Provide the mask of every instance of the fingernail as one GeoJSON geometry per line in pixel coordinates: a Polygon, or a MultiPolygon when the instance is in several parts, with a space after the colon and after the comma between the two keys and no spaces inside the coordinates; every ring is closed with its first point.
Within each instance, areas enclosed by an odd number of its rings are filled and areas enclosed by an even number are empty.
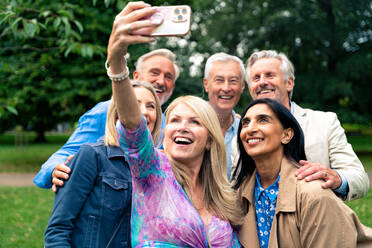
{"type": "Polygon", "coordinates": [[[158,15],[159,14],[154,14],[154,15],[151,20],[151,23],[155,25],[157,25],[161,24],[163,20],[162,16],[158,15]]]}
{"type": "Polygon", "coordinates": [[[150,38],[150,42],[155,42],[156,39],[152,37],[150,38]]]}

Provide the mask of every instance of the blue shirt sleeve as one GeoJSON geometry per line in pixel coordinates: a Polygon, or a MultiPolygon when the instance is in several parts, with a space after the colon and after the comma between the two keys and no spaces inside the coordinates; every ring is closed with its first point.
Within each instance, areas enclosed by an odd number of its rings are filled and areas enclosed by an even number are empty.
{"type": "Polygon", "coordinates": [[[42,165],[40,170],[36,176],[33,181],[35,185],[41,188],[50,188],[52,185],[52,173],[56,165],[60,164],[65,162],[68,156],[76,154],[81,146],[86,143],[95,143],[98,139],[104,135],[107,113],[110,101],[106,101],[97,104],[96,106],[82,116],[80,117],[78,125],[76,129],[72,135],[62,148],[61,148],[56,152],[42,165]]]}
{"type": "Polygon", "coordinates": [[[342,198],[346,198],[346,197],[348,193],[348,184],[346,179],[341,172],[341,171],[336,170],[336,171],[339,175],[342,181],[342,182],[339,188],[338,188],[334,190],[333,191],[337,194],[339,194],[342,198]]]}

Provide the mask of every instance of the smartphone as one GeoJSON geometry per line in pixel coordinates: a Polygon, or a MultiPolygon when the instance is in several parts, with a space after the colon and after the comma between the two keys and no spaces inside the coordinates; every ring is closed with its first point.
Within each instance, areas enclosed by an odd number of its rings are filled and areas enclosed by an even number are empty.
{"type": "Polygon", "coordinates": [[[176,5],[174,6],[158,6],[154,7],[157,11],[150,16],[146,17],[146,19],[158,18],[161,17],[164,21],[152,31],[151,36],[184,36],[190,32],[191,16],[191,8],[187,5],[176,5]]]}

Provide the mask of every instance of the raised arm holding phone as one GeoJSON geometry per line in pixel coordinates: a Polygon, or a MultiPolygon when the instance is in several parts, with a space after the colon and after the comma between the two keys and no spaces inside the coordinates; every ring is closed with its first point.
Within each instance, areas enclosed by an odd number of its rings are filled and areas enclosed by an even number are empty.
{"type": "Polygon", "coordinates": [[[141,113],[135,103],[136,101],[128,76],[128,69],[125,65],[125,54],[129,45],[137,43],[151,42],[154,38],[141,35],[128,35],[134,33],[138,30],[144,30],[155,25],[149,20],[144,20],[133,23],[131,18],[140,18],[151,14],[152,8],[139,9],[134,17],[127,13],[144,3],[129,3],[115,20],[108,48],[108,54],[109,74],[112,80],[113,97],[118,108],[119,121],[116,127],[118,132],[120,145],[124,152],[132,173],[133,195],[131,230],[132,246],[151,247],[240,247],[235,233],[230,223],[237,224],[242,220],[241,210],[237,207],[236,196],[231,188],[226,175],[226,156],[223,137],[217,116],[210,105],[200,98],[192,96],[181,97],[174,100],[168,107],[166,117],[166,125],[164,131],[164,151],[157,150],[154,146],[141,113]]]}

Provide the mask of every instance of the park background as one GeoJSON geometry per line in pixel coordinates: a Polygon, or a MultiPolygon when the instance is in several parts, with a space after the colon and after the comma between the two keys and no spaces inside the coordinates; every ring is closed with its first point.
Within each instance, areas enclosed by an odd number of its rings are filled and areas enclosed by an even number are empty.
{"type": "MultiPolygon", "coordinates": [[[[144,53],[156,48],[167,47],[177,54],[178,64],[183,68],[170,101],[180,95],[191,94],[206,98],[202,85],[203,70],[206,60],[211,54],[222,51],[238,56],[245,62],[252,52],[263,49],[274,49],[286,53],[295,65],[296,76],[293,100],[304,107],[336,112],[346,131],[350,142],[368,171],[372,171],[372,86],[372,4],[370,0],[207,0],[162,1],[146,1],[154,6],[188,4],[193,9],[191,33],[184,37],[160,38],[151,45],[134,45],[129,48],[128,66],[133,73],[136,59],[144,53]]],[[[43,162],[65,142],[82,114],[101,101],[111,98],[111,84],[105,71],[106,48],[113,20],[128,1],[99,0],[1,0],[0,7],[0,173],[27,172],[36,173],[43,162]]],[[[42,247],[43,234],[53,203],[53,195],[50,190],[42,190],[35,187],[0,187],[0,247],[42,247]]],[[[372,189],[366,198],[348,203],[359,215],[363,223],[372,227],[372,189]]],[[[250,100],[249,93],[245,90],[236,109],[240,114],[250,100]]]]}

